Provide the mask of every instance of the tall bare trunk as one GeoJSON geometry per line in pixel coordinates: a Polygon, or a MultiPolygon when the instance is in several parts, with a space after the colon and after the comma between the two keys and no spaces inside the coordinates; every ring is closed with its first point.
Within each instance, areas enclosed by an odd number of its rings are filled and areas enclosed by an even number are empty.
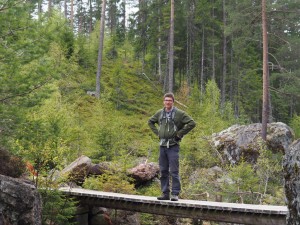
{"type": "Polygon", "coordinates": [[[123,16],[122,26],[124,30],[125,35],[126,33],[126,0],[123,0],[124,9],[123,13],[122,17],[123,16]]]}
{"type": "Polygon", "coordinates": [[[191,1],[190,0],[188,7],[189,14],[187,20],[186,48],[186,79],[188,87],[189,89],[190,87],[194,77],[193,74],[193,54],[194,36],[194,32],[193,30],[194,26],[193,21],[194,23],[194,16],[195,14],[194,9],[195,7],[193,2],[191,1]]]}
{"type": "MultiPolygon", "coordinates": [[[[139,0],[138,6],[139,8],[137,19],[138,27],[140,34],[141,37],[144,37],[146,36],[146,16],[144,12],[145,8],[147,4],[147,1],[145,0],[139,0]]],[[[142,40],[142,47],[141,54],[142,68],[142,72],[144,72],[144,66],[145,60],[144,58],[146,54],[146,45],[145,40],[142,40]]],[[[141,38],[143,39],[145,38],[141,38]]]]}
{"type": "Polygon", "coordinates": [[[233,94],[234,90],[234,82],[235,84],[233,77],[233,50],[231,47],[230,52],[230,73],[231,77],[230,82],[230,87],[229,96],[230,102],[234,102],[234,97],[233,99],[234,93],[233,94]]]}
{"type": "Polygon", "coordinates": [[[74,2],[73,1],[75,0],[71,0],[71,13],[70,18],[71,26],[73,29],[74,23],[74,2]]]}
{"type": "Polygon", "coordinates": [[[90,12],[89,19],[89,34],[91,34],[93,29],[93,22],[92,24],[93,18],[93,13],[92,0],[89,0],[89,8],[90,12]]]}
{"type": "MultiPolygon", "coordinates": [[[[160,36],[161,30],[160,22],[160,18],[159,16],[158,27],[158,34],[159,32],[158,41],[158,68],[159,82],[161,83],[163,82],[162,73],[161,58],[161,50],[162,52],[161,43],[161,34],[160,36]]],[[[160,9],[159,10],[160,12],[160,9]]]]}
{"type": "Polygon", "coordinates": [[[52,5],[52,0],[48,0],[48,11],[49,17],[51,15],[52,5]]]}
{"type": "Polygon", "coordinates": [[[262,120],[262,136],[263,140],[266,140],[267,134],[267,125],[269,117],[269,80],[268,59],[268,43],[267,28],[266,7],[266,0],[262,0],[262,18],[263,48],[263,99],[262,120]]]}
{"type": "MultiPolygon", "coordinates": [[[[215,80],[215,44],[213,40],[212,47],[212,80],[215,80]]],[[[212,18],[215,18],[214,5],[214,0],[211,2],[213,3],[212,14],[212,18]]],[[[214,36],[215,36],[214,28],[213,26],[212,33],[212,40],[216,39],[215,38],[214,36]]]]}
{"type": "Polygon", "coordinates": [[[204,41],[205,37],[205,33],[204,26],[203,24],[202,33],[202,40],[201,55],[201,67],[200,82],[200,87],[201,95],[204,94],[204,55],[205,51],[204,48],[205,44],[204,46],[205,40],[204,41]]]}
{"type": "Polygon", "coordinates": [[[174,61],[174,0],[170,0],[171,2],[171,7],[170,24],[170,33],[169,44],[170,42],[169,49],[169,89],[168,87],[169,92],[173,92],[174,80],[173,81],[174,65],[173,67],[174,61]]]}
{"type": "Polygon", "coordinates": [[[225,4],[225,0],[223,0],[223,26],[224,24],[223,31],[223,72],[222,76],[221,93],[221,107],[223,108],[225,104],[225,99],[226,83],[227,65],[227,38],[225,33],[225,29],[227,24],[226,23],[226,15],[225,4]]]}
{"type": "Polygon", "coordinates": [[[66,19],[68,15],[67,8],[67,0],[64,0],[64,13],[66,19]]]}
{"type": "Polygon", "coordinates": [[[42,19],[41,18],[42,8],[42,0],[38,0],[38,20],[42,19]]]}
{"type": "Polygon", "coordinates": [[[115,34],[116,30],[116,26],[117,22],[116,20],[117,14],[117,9],[116,2],[112,1],[110,1],[108,5],[108,22],[110,30],[110,35],[115,34]]]}
{"type": "Polygon", "coordinates": [[[82,32],[83,21],[81,11],[78,18],[78,33],[81,34],[82,32]]]}
{"type": "Polygon", "coordinates": [[[215,47],[213,43],[212,50],[212,80],[216,81],[215,80],[215,47]]]}
{"type": "Polygon", "coordinates": [[[104,32],[105,20],[105,16],[106,0],[103,0],[102,3],[101,19],[100,28],[99,44],[98,55],[97,75],[96,78],[96,98],[100,98],[100,81],[102,65],[102,58],[103,48],[104,32]]]}

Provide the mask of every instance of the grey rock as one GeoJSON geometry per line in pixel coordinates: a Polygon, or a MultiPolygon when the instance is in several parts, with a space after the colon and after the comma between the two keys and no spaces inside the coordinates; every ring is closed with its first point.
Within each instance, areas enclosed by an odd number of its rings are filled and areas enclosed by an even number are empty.
{"type": "Polygon", "coordinates": [[[82,156],[78,158],[65,168],[61,171],[60,176],[66,176],[68,177],[68,181],[76,183],[77,185],[81,185],[84,181],[87,176],[88,176],[92,163],[90,158],[86,156],[82,156]]]}
{"type": "Polygon", "coordinates": [[[19,225],[19,224],[26,225],[41,225],[41,213],[42,203],[40,195],[34,185],[30,184],[19,179],[0,175],[0,224],[4,224],[19,225]]]}
{"type": "Polygon", "coordinates": [[[283,160],[283,166],[285,182],[285,191],[287,204],[289,211],[287,218],[287,225],[300,225],[300,140],[295,140],[290,146],[287,150],[283,160]]]}
{"type": "Polygon", "coordinates": [[[129,176],[130,176],[135,179],[135,182],[136,186],[139,186],[148,182],[149,181],[153,180],[154,178],[158,176],[159,172],[159,167],[157,164],[153,163],[142,163],[133,168],[128,170],[129,176]]]}
{"type": "MultiPolygon", "coordinates": [[[[211,145],[218,151],[221,156],[224,163],[228,162],[234,164],[238,162],[243,158],[248,162],[255,163],[259,154],[261,147],[262,140],[261,135],[261,129],[262,127],[260,123],[254,123],[256,124],[244,125],[236,125],[232,126],[225,130],[219,133],[213,134],[211,140],[211,145]]],[[[285,124],[280,122],[268,124],[267,140],[266,141],[267,147],[275,153],[279,152],[284,153],[293,140],[294,136],[292,129],[285,124]]]]}

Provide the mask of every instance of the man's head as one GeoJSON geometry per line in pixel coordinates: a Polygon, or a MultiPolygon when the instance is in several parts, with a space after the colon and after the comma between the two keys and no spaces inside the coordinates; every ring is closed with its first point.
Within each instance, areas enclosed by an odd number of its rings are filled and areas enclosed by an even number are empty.
{"type": "Polygon", "coordinates": [[[173,93],[166,93],[164,96],[164,100],[166,97],[171,98],[172,98],[173,102],[175,101],[175,98],[173,93]]]}
{"type": "Polygon", "coordinates": [[[171,110],[173,106],[175,98],[174,99],[174,94],[172,93],[166,93],[164,96],[164,100],[163,104],[164,102],[164,107],[165,107],[167,111],[171,110]]]}

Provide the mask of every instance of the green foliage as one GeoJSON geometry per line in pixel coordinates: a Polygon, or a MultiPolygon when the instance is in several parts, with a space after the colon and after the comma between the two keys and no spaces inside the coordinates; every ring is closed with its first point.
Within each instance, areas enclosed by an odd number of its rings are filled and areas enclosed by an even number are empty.
{"type": "Polygon", "coordinates": [[[0,122],[0,126],[4,128],[3,137],[1,137],[1,143],[11,147],[17,138],[15,134],[24,120],[29,108],[39,105],[51,95],[51,83],[61,77],[63,68],[68,66],[62,67],[65,56],[70,57],[73,39],[72,38],[73,32],[67,28],[65,21],[63,20],[54,13],[54,17],[46,21],[38,21],[31,18],[29,11],[31,4],[15,1],[11,1],[6,3],[0,15],[1,26],[0,33],[0,40],[1,46],[7,46],[0,49],[0,72],[1,86],[0,84],[1,117],[6,119],[0,122]]]}
{"type": "Polygon", "coordinates": [[[201,136],[206,136],[218,132],[223,129],[234,123],[235,121],[230,103],[226,103],[222,112],[220,105],[220,91],[217,86],[217,84],[213,81],[209,81],[206,85],[206,90],[204,95],[202,96],[197,87],[194,87],[192,91],[192,100],[190,104],[191,106],[191,113],[196,120],[198,125],[197,125],[196,129],[201,128],[200,133],[201,131],[201,136]]]}
{"type": "Polygon", "coordinates": [[[227,170],[229,172],[223,176],[224,181],[221,185],[222,194],[226,199],[226,201],[232,202],[236,202],[236,201],[244,203],[253,203],[256,197],[254,192],[257,192],[258,188],[259,180],[255,173],[253,166],[246,162],[242,161],[237,165],[230,165],[227,170]]]}
{"type": "Polygon", "coordinates": [[[76,210],[76,206],[77,202],[74,200],[70,198],[65,196],[60,192],[56,190],[41,189],[39,190],[43,200],[42,223],[43,225],[50,224],[65,225],[69,225],[76,224],[74,221],[74,217],[76,210]]]}
{"type": "Polygon", "coordinates": [[[83,187],[87,189],[97,190],[102,191],[120,193],[129,194],[133,194],[135,193],[134,184],[132,184],[129,178],[123,173],[115,173],[111,174],[109,173],[105,173],[103,174],[98,176],[92,177],[87,178],[84,182],[83,187]]]}
{"type": "Polygon", "coordinates": [[[299,79],[297,76],[298,71],[292,72],[287,72],[279,73],[274,72],[271,77],[270,84],[272,88],[271,90],[272,98],[272,103],[274,106],[273,114],[275,118],[278,118],[278,120],[286,123],[293,119],[292,115],[297,114],[299,107],[293,102],[298,101],[299,96],[298,95],[298,91],[300,87],[299,79]]]}
{"type": "Polygon", "coordinates": [[[295,135],[295,139],[298,139],[300,136],[300,116],[296,115],[292,118],[291,124],[290,125],[293,130],[295,135]]]}
{"type": "Polygon", "coordinates": [[[162,224],[162,219],[164,218],[159,218],[161,217],[153,214],[149,214],[141,213],[140,216],[140,223],[144,225],[149,225],[162,224]]]}
{"type": "Polygon", "coordinates": [[[142,186],[136,190],[138,195],[153,196],[160,196],[161,194],[161,189],[159,180],[157,180],[148,185],[144,186],[142,186]]]}
{"type": "Polygon", "coordinates": [[[24,159],[31,162],[39,173],[47,173],[54,168],[62,168],[67,161],[61,159],[69,160],[73,159],[77,152],[70,151],[73,142],[76,141],[76,135],[79,129],[74,122],[72,116],[72,107],[65,105],[60,102],[60,94],[57,92],[52,95],[52,98],[44,102],[43,106],[42,106],[37,109],[32,109],[28,114],[26,119],[20,128],[18,134],[18,138],[16,142],[16,148],[15,150],[17,154],[23,156],[24,159]]]}
{"type": "Polygon", "coordinates": [[[201,164],[195,165],[191,164],[192,160],[188,158],[185,158],[180,161],[180,175],[183,189],[181,195],[182,198],[198,200],[208,200],[209,193],[213,193],[214,192],[212,183],[213,179],[208,175],[204,168],[205,165],[201,164]]]}
{"type": "Polygon", "coordinates": [[[220,163],[219,154],[212,149],[208,140],[210,135],[219,132],[232,124],[236,121],[233,115],[232,106],[228,101],[222,110],[220,106],[220,91],[214,81],[209,81],[206,86],[205,92],[203,96],[196,85],[191,91],[191,97],[188,96],[188,92],[184,87],[177,94],[179,102],[187,102],[189,107],[185,110],[193,117],[197,124],[195,128],[182,140],[181,144],[182,156],[189,161],[189,165],[193,168],[201,167],[208,168],[220,163]]]}
{"type": "MultiPolygon", "coordinates": [[[[41,186],[57,185],[46,179],[52,169],[60,169],[80,155],[87,155],[95,161],[107,161],[118,162],[121,172],[90,178],[85,183],[88,188],[130,193],[135,193],[132,183],[125,175],[125,170],[136,164],[140,157],[145,158],[149,161],[158,162],[158,141],[147,125],[147,119],[162,107],[162,87],[158,82],[158,56],[160,52],[163,77],[167,72],[168,33],[170,14],[169,4],[164,1],[144,1],[132,22],[129,33],[125,34],[121,26],[117,27],[116,33],[105,35],[100,101],[85,93],[95,90],[95,83],[99,36],[99,22],[96,23],[94,31],[89,34],[75,34],[68,22],[60,12],[53,10],[51,16],[43,15],[38,19],[32,17],[35,5],[13,0],[4,2],[0,15],[0,118],[1,145],[34,164],[40,175],[38,179],[41,186]]],[[[225,29],[228,45],[227,62],[226,99],[230,99],[222,109],[220,105],[220,91],[222,50],[222,13],[220,1],[181,1],[175,8],[175,81],[177,90],[176,97],[181,104],[175,105],[186,111],[195,119],[197,127],[181,141],[181,175],[184,189],[182,194],[189,198],[196,198],[206,191],[213,193],[218,192],[220,187],[214,187],[215,179],[206,174],[206,168],[221,164],[217,153],[211,147],[208,141],[211,134],[221,131],[235,123],[260,122],[261,90],[261,35],[259,15],[260,3],[242,0],[226,2],[226,12],[228,16],[228,23],[225,29]],[[202,51],[204,50],[204,74],[205,92],[200,92],[199,72],[202,51]],[[189,175],[197,170],[201,176],[194,184],[190,182],[189,175]],[[216,76],[215,81],[210,80],[213,70],[216,76]]],[[[271,97],[274,115],[277,120],[289,121],[294,114],[291,124],[298,138],[300,134],[298,110],[299,68],[299,24],[296,13],[288,13],[289,20],[273,19],[282,17],[273,10],[270,21],[271,33],[280,35],[270,35],[270,60],[275,65],[271,72],[271,86],[273,91],[271,97]]],[[[283,191],[280,187],[279,156],[273,156],[262,147],[262,153],[255,168],[245,163],[228,168],[228,178],[231,182],[224,183],[222,190],[226,199],[234,201],[242,199],[246,202],[254,202],[248,195],[240,195],[236,192],[263,192],[263,198],[255,196],[255,201],[259,198],[264,203],[280,203],[283,191]]],[[[138,191],[143,194],[156,196],[160,192],[158,182],[138,191]]],[[[295,3],[283,4],[279,1],[271,6],[282,11],[280,7],[293,8],[295,3]]],[[[46,206],[45,215],[52,215],[51,207],[46,206]]],[[[63,202],[61,196],[52,202],[63,202]]],[[[58,215],[58,223],[65,224],[58,215]]]]}
{"type": "Polygon", "coordinates": [[[263,143],[261,143],[260,154],[258,158],[257,162],[255,166],[256,174],[259,179],[260,184],[259,185],[259,192],[262,193],[260,198],[260,202],[271,204],[284,204],[284,197],[283,190],[281,190],[283,186],[282,160],[282,153],[274,153],[267,149],[266,145],[263,143]],[[270,197],[274,195],[274,198],[270,197]]]}

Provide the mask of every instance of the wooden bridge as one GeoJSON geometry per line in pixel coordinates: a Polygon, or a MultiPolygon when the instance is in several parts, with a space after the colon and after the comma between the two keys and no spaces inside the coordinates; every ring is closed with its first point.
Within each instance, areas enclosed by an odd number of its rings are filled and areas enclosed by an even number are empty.
{"type": "Polygon", "coordinates": [[[118,209],[129,211],[133,211],[152,214],[171,216],[182,218],[191,218],[204,220],[243,224],[254,225],[286,225],[286,217],[288,210],[286,206],[263,205],[241,204],[220,202],[200,201],[180,199],[176,202],[172,201],[160,201],[155,198],[157,197],[151,197],[136,195],[131,195],[98,191],[76,188],[60,188],[60,190],[67,195],[77,198],[82,205],[98,206],[107,208],[118,209]]]}

